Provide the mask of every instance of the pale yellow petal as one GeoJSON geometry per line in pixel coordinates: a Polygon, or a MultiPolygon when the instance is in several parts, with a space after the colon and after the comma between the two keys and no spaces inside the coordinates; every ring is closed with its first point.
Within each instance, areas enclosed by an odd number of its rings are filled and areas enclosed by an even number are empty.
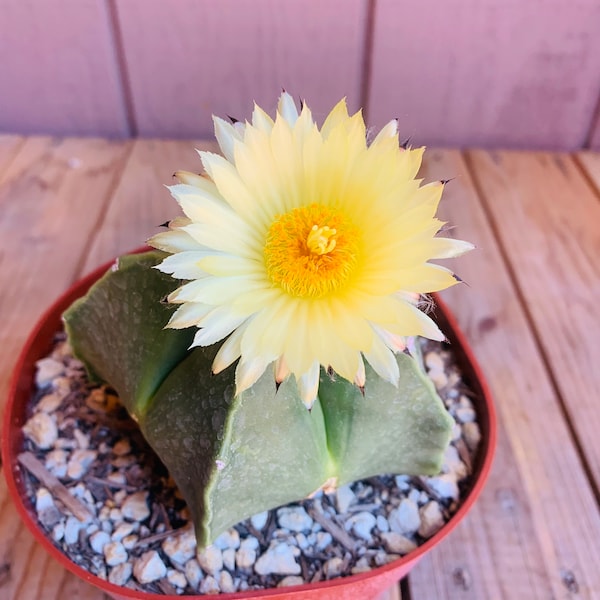
{"type": "Polygon", "coordinates": [[[231,312],[230,308],[221,306],[215,309],[202,318],[199,324],[200,328],[195,335],[193,342],[191,346],[209,346],[221,340],[230,334],[237,328],[247,319],[246,315],[238,315],[231,312]]]}
{"type": "Polygon", "coordinates": [[[252,126],[257,129],[267,133],[269,133],[273,130],[274,123],[273,119],[261,108],[255,103],[254,108],[252,115],[252,126]]]}
{"type": "Polygon", "coordinates": [[[213,362],[212,369],[213,373],[217,374],[227,368],[241,356],[241,340],[249,324],[250,320],[247,320],[231,333],[231,334],[222,344],[217,353],[213,362]]]}
{"type": "Polygon", "coordinates": [[[314,361],[308,371],[297,377],[297,383],[300,397],[305,406],[309,409],[311,409],[317,397],[319,384],[320,366],[318,361],[314,361]]]}
{"type": "Polygon", "coordinates": [[[263,357],[252,357],[244,361],[242,356],[242,360],[238,363],[235,374],[236,390],[236,395],[237,395],[251,387],[265,371],[265,370],[274,359],[267,360],[263,357]]]}
{"type": "Polygon", "coordinates": [[[173,229],[156,234],[147,240],[147,244],[157,249],[172,253],[183,251],[192,251],[206,248],[182,229],[173,229]]]}
{"type": "Polygon", "coordinates": [[[197,279],[206,277],[208,274],[200,265],[200,260],[214,253],[213,251],[201,250],[203,251],[185,251],[170,255],[154,268],[164,273],[172,274],[176,279],[197,279]]]}
{"type": "Polygon", "coordinates": [[[236,142],[242,140],[242,136],[239,131],[233,125],[218,117],[214,116],[213,117],[215,136],[223,154],[227,160],[233,163],[234,161],[234,147],[236,142]]]}
{"type": "Polygon", "coordinates": [[[230,303],[243,291],[247,293],[252,290],[261,290],[264,286],[264,282],[261,278],[257,278],[253,276],[238,276],[225,278],[209,277],[193,281],[184,285],[179,288],[169,296],[169,302],[178,303],[192,301],[215,305],[230,303]]]}
{"type": "Polygon", "coordinates": [[[199,321],[211,311],[215,308],[209,305],[193,302],[188,302],[179,306],[179,307],[172,316],[166,327],[174,329],[182,329],[197,325],[199,321]]]}
{"type": "Polygon", "coordinates": [[[396,386],[398,385],[399,375],[399,369],[397,361],[394,355],[386,346],[382,341],[376,338],[370,351],[363,353],[365,357],[371,366],[379,376],[396,386]]]}
{"type": "Polygon", "coordinates": [[[290,94],[284,91],[281,95],[278,104],[278,114],[284,119],[292,126],[293,126],[298,118],[298,112],[294,101],[290,94]]]}

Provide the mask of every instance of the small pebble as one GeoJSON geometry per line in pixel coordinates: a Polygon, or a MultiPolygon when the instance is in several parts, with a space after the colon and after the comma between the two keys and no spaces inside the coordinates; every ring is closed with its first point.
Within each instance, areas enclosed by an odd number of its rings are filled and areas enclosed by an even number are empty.
{"type": "Polygon", "coordinates": [[[184,589],[187,585],[187,579],[183,573],[174,569],[167,569],[167,580],[175,587],[180,589],[184,589]]]}
{"type": "Polygon", "coordinates": [[[215,546],[211,545],[197,552],[196,557],[201,567],[207,574],[214,575],[223,568],[223,560],[221,550],[215,546]]]}
{"type": "Polygon", "coordinates": [[[47,413],[51,413],[55,412],[62,402],[63,397],[59,393],[53,392],[44,396],[43,396],[35,407],[36,412],[39,411],[47,413]]]}
{"type": "Polygon", "coordinates": [[[356,497],[349,484],[339,487],[336,491],[336,506],[338,513],[343,513],[347,512],[348,508],[356,501],[356,497]]]}
{"type": "Polygon", "coordinates": [[[278,584],[278,587],[286,587],[303,585],[305,583],[302,577],[293,575],[284,577],[278,584]]]}
{"type": "Polygon", "coordinates": [[[52,380],[63,374],[65,371],[65,367],[63,363],[53,359],[54,358],[44,358],[36,362],[36,371],[35,380],[36,384],[39,388],[43,388],[51,384],[52,380]]]}
{"type": "Polygon", "coordinates": [[[326,579],[337,577],[341,574],[344,561],[339,557],[334,557],[328,560],[323,564],[323,569],[326,579]]]}
{"type": "Polygon", "coordinates": [[[435,534],[444,524],[444,518],[439,505],[436,501],[431,501],[420,510],[421,524],[418,530],[419,535],[425,538],[428,538],[435,534]]]}
{"type": "Polygon", "coordinates": [[[397,533],[411,535],[419,528],[420,524],[419,510],[417,504],[411,500],[407,499],[403,499],[397,509],[392,510],[388,516],[388,520],[391,530],[397,533]]]}
{"type": "Polygon", "coordinates": [[[105,558],[107,566],[115,566],[124,562],[128,559],[128,554],[126,550],[121,542],[109,542],[104,546],[103,551],[105,558]]]}
{"type": "Polygon", "coordinates": [[[371,532],[376,523],[376,517],[370,512],[363,511],[353,515],[346,521],[345,526],[348,531],[352,531],[355,535],[364,540],[371,540],[372,536],[371,532]]]}
{"type": "Polygon", "coordinates": [[[284,507],[277,510],[277,519],[280,526],[281,527],[294,532],[306,532],[310,531],[313,523],[313,521],[304,508],[299,506],[293,506],[291,507],[284,507]]]}
{"type": "Polygon", "coordinates": [[[219,575],[219,579],[218,581],[221,592],[226,593],[233,593],[236,591],[236,587],[234,583],[233,579],[231,575],[228,571],[222,571],[219,575]]]}
{"type": "Polygon", "coordinates": [[[134,523],[122,522],[115,528],[111,536],[111,541],[122,541],[123,539],[131,534],[134,528],[134,523]]]}
{"type": "Polygon", "coordinates": [[[104,554],[104,547],[112,540],[109,534],[101,530],[89,536],[89,542],[92,549],[95,553],[100,554],[104,554]]]}
{"type": "Polygon", "coordinates": [[[386,518],[379,514],[376,518],[376,526],[380,533],[381,532],[388,532],[389,530],[389,524],[386,518]]]}
{"type": "Polygon", "coordinates": [[[72,479],[79,479],[86,473],[88,469],[96,459],[98,451],[86,449],[77,449],[72,453],[67,466],[67,476],[72,479]]]}
{"type": "Polygon", "coordinates": [[[132,521],[142,521],[150,516],[150,510],[147,503],[148,492],[137,492],[128,496],[123,502],[121,509],[123,517],[132,521]]]}
{"type": "Polygon", "coordinates": [[[119,586],[124,586],[128,582],[131,577],[133,569],[131,563],[125,562],[120,564],[113,567],[109,573],[108,578],[109,582],[119,586]]]}
{"type": "Polygon", "coordinates": [[[264,511],[255,515],[250,518],[250,521],[252,525],[256,530],[261,531],[266,525],[269,515],[268,511],[264,511]]]}
{"type": "Polygon", "coordinates": [[[235,562],[236,550],[232,548],[228,548],[222,551],[223,564],[226,569],[230,571],[235,571],[235,562]]]}
{"type": "Polygon", "coordinates": [[[403,555],[408,553],[417,548],[417,545],[411,540],[395,532],[389,532],[380,534],[387,552],[403,555]]]}
{"type": "Polygon", "coordinates": [[[321,531],[316,533],[316,537],[315,546],[317,550],[322,551],[324,550],[332,543],[333,539],[330,533],[321,531]]]}
{"type": "Polygon", "coordinates": [[[459,489],[454,475],[450,473],[448,474],[444,474],[434,477],[427,478],[427,482],[430,487],[440,498],[457,500],[459,496],[459,489]]]}
{"type": "Polygon", "coordinates": [[[121,439],[114,444],[113,449],[113,453],[117,456],[125,456],[131,452],[131,447],[130,442],[126,439],[121,439]]]}
{"type": "Polygon", "coordinates": [[[50,449],[58,438],[58,430],[55,421],[47,413],[40,412],[33,415],[26,423],[23,427],[24,434],[40,449],[50,449]]]}
{"type": "Polygon", "coordinates": [[[203,577],[203,573],[196,559],[190,559],[185,565],[184,570],[187,581],[194,591],[198,589],[199,584],[203,577]]]}
{"type": "Polygon", "coordinates": [[[196,538],[191,522],[183,531],[169,537],[163,541],[162,546],[163,551],[174,564],[183,565],[196,554],[196,538]]]}
{"type": "Polygon", "coordinates": [[[255,572],[259,575],[268,575],[272,574],[285,575],[299,575],[302,569],[295,559],[296,555],[300,552],[298,548],[289,546],[285,543],[279,543],[269,548],[264,554],[259,557],[254,566],[255,572]]]}
{"type": "Polygon", "coordinates": [[[474,409],[470,408],[460,408],[455,411],[457,420],[462,423],[472,422],[476,420],[476,413],[474,409]]]}
{"type": "Polygon", "coordinates": [[[165,577],[167,569],[164,563],[157,552],[152,550],[144,553],[134,562],[133,572],[134,576],[139,583],[144,584],[152,582],[165,577]]]}
{"type": "Polygon", "coordinates": [[[230,528],[224,532],[214,541],[214,545],[218,547],[219,549],[224,550],[229,548],[236,549],[240,548],[240,536],[238,531],[234,528],[230,528]]]}
{"type": "Polygon", "coordinates": [[[65,524],[64,537],[64,541],[68,544],[74,544],[78,539],[79,532],[83,525],[78,519],[72,516],[69,516],[65,524]]]}
{"type": "Polygon", "coordinates": [[[463,423],[462,430],[463,434],[467,447],[473,452],[476,450],[481,440],[481,436],[480,429],[478,423],[474,422],[463,423]]]}
{"type": "Polygon", "coordinates": [[[199,590],[201,594],[217,594],[221,591],[218,582],[214,577],[209,575],[204,579],[200,582],[200,586],[199,590]]]}

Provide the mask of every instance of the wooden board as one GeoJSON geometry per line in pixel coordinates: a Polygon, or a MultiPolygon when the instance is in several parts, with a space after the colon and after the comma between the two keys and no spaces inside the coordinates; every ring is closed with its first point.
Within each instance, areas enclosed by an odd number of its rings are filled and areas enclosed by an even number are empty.
{"type": "MultiPolygon", "coordinates": [[[[486,493],[494,492],[495,513],[490,504],[485,513],[494,517],[487,530],[483,547],[491,546],[488,565],[484,551],[473,553],[481,568],[470,570],[473,580],[495,578],[507,597],[548,598],[548,584],[555,597],[565,597],[565,589],[572,576],[583,598],[593,598],[593,590],[600,590],[600,548],[597,543],[600,535],[600,519],[592,488],[581,466],[576,446],[563,416],[562,407],[538,348],[506,267],[502,253],[494,241],[494,232],[479,201],[471,178],[458,152],[434,152],[429,155],[425,174],[428,179],[457,177],[447,187],[447,196],[441,211],[443,218],[458,226],[451,230],[453,236],[474,242],[478,249],[458,260],[455,269],[470,287],[456,286],[443,294],[457,316],[489,380],[506,437],[507,444],[500,438],[498,461],[486,493]],[[512,552],[520,554],[527,568],[520,567],[512,552]],[[517,468],[518,477],[509,473],[517,468]]],[[[439,560],[447,566],[441,571],[450,577],[465,548],[459,557],[450,542],[438,550],[436,569],[440,571],[439,560]]],[[[505,228],[511,228],[511,236],[527,237],[526,225],[507,210],[505,228]]],[[[490,173],[473,164],[477,180],[489,182],[490,173]]],[[[506,210],[508,202],[505,195],[495,198],[497,211],[506,210]]],[[[443,589],[452,590],[454,586],[447,579],[443,589]]],[[[488,598],[497,597],[492,586],[488,598]]],[[[412,587],[419,580],[411,577],[412,587]]],[[[534,256],[544,248],[537,247],[534,256]]],[[[521,155],[513,153],[515,160],[521,155]]]]}
{"type": "Polygon", "coordinates": [[[600,197],[600,153],[587,151],[588,152],[580,152],[573,156],[580,167],[585,178],[589,181],[597,196],[600,197]]]}
{"type": "Polygon", "coordinates": [[[540,342],[555,386],[562,400],[567,417],[574,428],[591,473],[600,489],[600,412],[598,408],[600,337],[600,268],[597,258],[600,254],[600,202],[571,158],[563,155],[472,152],[469,156],[479,187],[507,260],[540,342]]]}
{"type": "Polygon", "coordinates": [[[44,0],[3,0],[0,7],[0,82],[0,131],[22,133],[38,133],[125,136],[129,133],[125,112],[110,22],[104,0],[63,0],[51,2],[44,0]]]}
{"type": "Polygon", "coordinates": [[[174,184],[173,173],[177,170],[182,169],[197,172],[201,171],[201,161],[195,149],[199,148],[217,151],[216,143],[206,142],[137,140],[110,203],[96,232],[81,272],[86,273],[119,255],[144,245],[146,240],[157,232],[160,225],[180,214],[180,210],[176,202],[164,186],[174,184]]]}
{"type": "Polygon", "coordinates": [[[5,168],[7,168],[19,149],[23,142],[23,138],[21,136],[13,135],[0,134],[0,178],[5,168]]]}
{"type": "Polygon", "coordinates": [[[249,2],[225,0],[216,4],[210,0],[180,0],[176,3],[129,0],[117,5],[137,127],[140,135],[184,137],[212,136],[211,114],[230,115],[242,120],[250,116],[253,100],[272,113],[282,88],[297,96],[305,97],[317,115],[324,115],[342,96],[347,96],[351,107],[357,109],[360,103],[366,0],[334,0],[327,2],[256,0],[249,2]]]}
{"type": "MultiPolygon", "coordinates": [[[[42,313],[56,297],[72,283],[81,266],[82,254],[94,229],[104,210],[128,151],[128,144],[93,140],[59,140],[48,138],[30,138],[23,143],[4,171],[0,171],[0,234],[3,240],[1,259],[0,313],[3,319],[3,333],[0,348],[0,410],[6,396],[9,375],[26,336],[42,313]]],[[[67,573],[37,544],[22,523],[8,497],[5,481],[0,477],[0,567],[8,574],[0,580],[0,597],[4,600],[25,600],[41,598],[52,600],[73,597],[91,600],[106,600],[104,595],[67,573]]]]}
{"type": "Polygon", "coordinates": [[[466,0],[442,3],[435,0],[378,0],[373,41],[371,86],[368,101],[370,124],[378,126],[398,116],[403,137],[412,136],[416,144],[467,146],[571,149],[580,147],[586,140],[598,99],[600,80],[600,38],[597,33],[600,16],[600,4],[593,0],[544,2],[540,0],[509,2],[502,0],[466,0]]]}

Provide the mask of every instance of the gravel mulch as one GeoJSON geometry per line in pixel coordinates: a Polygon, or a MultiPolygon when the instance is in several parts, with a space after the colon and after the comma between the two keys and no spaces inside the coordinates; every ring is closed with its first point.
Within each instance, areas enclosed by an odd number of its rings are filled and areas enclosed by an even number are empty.
{"type": "Polygon", "coordinates": [[[253,516],[223,533],[210,548],[198,552],[187,506],[163,465],[147,444],[109,386],[91,387],[80,362],[73,358],[63,333],[58,335],[51,355],[37,362],[37,390],[32,400],[31,416],[24,427],[25,441],[19,460],[26,473],[26,485],[41,524],[55,544],[74,562],[103,579],[137,590],[161,594],[209,594],[314,582],[366,571],[394,560],[419,546],[443,526],[460,505],[461,495],[469,488],[472,466],[481,436],[470,392],[464,383],[449,346],[420,339],[426,369],[455,422],[452,442],[446,453],[442,473],[436,477],[381,476],[353,483],[326,494],[253,516]]]}

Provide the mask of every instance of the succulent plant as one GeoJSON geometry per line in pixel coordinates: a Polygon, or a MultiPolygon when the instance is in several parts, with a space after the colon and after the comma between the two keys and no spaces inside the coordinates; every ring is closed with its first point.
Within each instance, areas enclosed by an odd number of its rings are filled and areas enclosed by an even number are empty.
{"type": "Polygon", "coordinates": [[[399,353],[400,383],[398,388],[380,378],[367,366],[364,392],[346,380],[321,370],[318,400],[307,411],[292,377],[277,386],[271,373],[265,372],[254,385],[236,396],[233,366],[214,376],[210,369],[219,345],[188,350],[194,333],[187,329],[176,330],[163,328],[174,309],[160,301],[172,288],[172,279],[153,268],[165,255],[156,251],[126,256],[63,315],[73,352],[84,362],[93,379],[111,384],[147,440],[168,468],[184,496],[193,515],[199,546],[209,545],[224,529],[255,513],[303,498],[323,486],[344,483],[383,473],[432,474],[439,472],[443,452],[450,439],[452,420],[415,358],[399,353]]]}
{"type": "Polygon", "coordinates": [[[205,176],[181,171],[171,191],[185,213],[148,241],[157,251],[125,257],[64,315],[72,348],[93,376],[111,384],[171,473],[192,510],[199,546],[209,544],[222,530],[255,513],[306,497],[316,490],[383,473],[433,474],[439,471],[443,452],[449,441],[452,421],[418,361],[406,352],[406,337],[421,335],[441,341],[445,337],[419,306],[420,295],[450,287],[458,281],[451,271],[428,261],[456,256],[473,248],[468,242],[436,236],[444,224],[435,217],[444,182],[423,185],[416,177],[423,152],[398,145],[397,123],[392,121],[368,144],[362,114],[349,115],[344,100],[335,106],[319,130],[306,103],[299,114],[290,95],[283,93],[274,120],[256,106],[250,123],[228,123],[215,117],[215,131],[223,156],[200,151],[205,176]]]}

